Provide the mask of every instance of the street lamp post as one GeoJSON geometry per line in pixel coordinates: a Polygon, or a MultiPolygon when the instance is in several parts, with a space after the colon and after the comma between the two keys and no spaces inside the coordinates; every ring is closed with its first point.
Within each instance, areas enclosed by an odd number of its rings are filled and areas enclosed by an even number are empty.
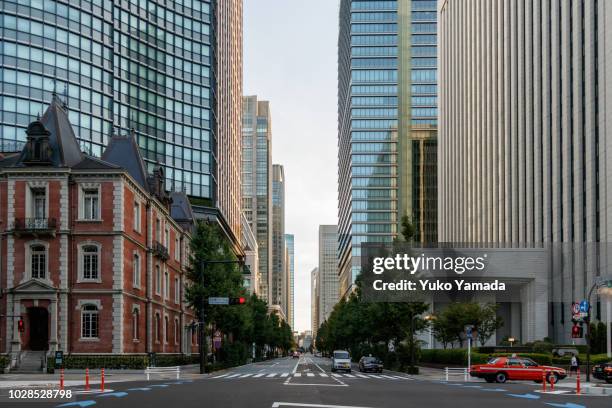
{"type": "MultiPolygon", "coordinates": [[[[198,341],[199,352],[200,374],[205,374],[206,357],[205,342],[204,337],[205,331],[204,326],[205,328],[204,310],[207,300],[203,294],[202,295],[200,307],[199,326],[199,343],[198,341]]],[[[201,279],[202,288],[204,288],[205,284],[204,278],[206,265],[223,264],[235,264],[244,265],[244,258],[240,256],[238,260],[220,260],[214,261],[202,260],[200,261],[201,279]]]]}

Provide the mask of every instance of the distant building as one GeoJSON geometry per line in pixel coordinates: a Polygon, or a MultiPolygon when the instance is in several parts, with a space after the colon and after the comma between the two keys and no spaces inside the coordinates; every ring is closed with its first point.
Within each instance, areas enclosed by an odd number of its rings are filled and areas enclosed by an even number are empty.
{"type": "Polygon", "coordinates": [[[2,231],[2,282],[4,295],[0,301],[4,337],[1,343],[2,352],[11,354],[14,364],[22,351],[49,353],[60,350],[67,354],[99,354],[190,353],[197,350],[196,336],[189,327],[195,317],[184,301],[184,289],[189,258],[189,245],[194,216],[184,193],[169,194],[164,186],[166,178],[162,167],[156,167],[153,174],[148,173],[133,134],[111,137],[100,159],[81,152],[64,104],[54,95],[50,105],[40,120],[33,121],[26,129],[26,142],[22,151],[0,160],[0,208],[2,231]],[[21,321],[25,331],[18,331],[21,321]]]}
{"type": "Polygon", "coordinates": [[[316,341],[316,337],[319,326],[319,306],[320,302],[319,283],[319,268],[314,268],[311,272],[311,330],[313,334],[313,337],[316,341]]]}
{"type": "Polygon", "coordinates": [[[244,275],[244,286],[248,289],[249,293],[259,295],[260,282],[259,265],[259,258],[257,241],[255,235],[251,229],[251,227],[243,213],[242,218],[242,243],[245,256],[245,266],[248,270],[248,273],[244,275]]]}
{"type": "Polygon", "coordinates": [[[258,295],[272,305],[271,289],[272,275],[272,158],[271,154],[272,134],[272,127],[269,101],[257,101],[257,96],[245,96],[243,100],[242,133],[242,209],[251,228],[257,239],[260,277],[258,295]]]}
{"type": "Polygon", "coordinates": [[[334,307],[340,298],[339,289],[339,282],[337,258],[337,240],[338,238],[336,225],[319,225],[319,265],[318,269],[319,279],[319,308],[318,313],[319,325],[328,319],[334,307]]]}
{"type": "Polygon", "coordinates": [[[295,248],[294,250],[295,240],[294,235],[290,234],[285,234],[285,243],[287,254],[286,265],[288,286],[287,293],[288,299],[287,303],[288,307],[288,317],[290,326],[294,328],[295,310],[295,295],[294,290],[295,268],[295,248]]]}
{"type": "Polygon", "coordinates": [[[288,316],[287,278],[285,266],[286,257],[285,248],[285,184],[284,169],[282,165],[274,164],[273,169],[272,221],[272,300],[271,305],[278,305],[282,308],[284,316],[288,316]]]}

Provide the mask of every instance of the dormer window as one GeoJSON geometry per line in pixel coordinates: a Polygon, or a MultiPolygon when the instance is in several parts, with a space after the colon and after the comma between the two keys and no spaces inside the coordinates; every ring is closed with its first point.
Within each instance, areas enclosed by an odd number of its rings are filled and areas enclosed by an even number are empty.
{"type": "Polygon", "coordinates": [[[50,164],[51,155],[51,151],[49,143],[49,139],[50,133],[39,120],[31,123],[26,131],[27,135],[27,142],[26,144],[24,162],[34,164],[50,164]]]}

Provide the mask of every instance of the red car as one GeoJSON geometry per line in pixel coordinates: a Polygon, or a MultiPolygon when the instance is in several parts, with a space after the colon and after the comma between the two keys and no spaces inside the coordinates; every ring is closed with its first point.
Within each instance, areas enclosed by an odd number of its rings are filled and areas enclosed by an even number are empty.
{"type": "Polygon", "coordinates": [[[530,380],[538,383],[542,382],[544,372],[548,383],[552,382],[555,383],[560,380],[564,379],[567,375],[566,370],[556,367],[539,365],[532,360],[527,358],[515,357],[497,357],[490,360],[487,364],[473,365],[470,368],[470,375],[473,377],[482,378],[491,383],[495,382],[504,383],[508,380],[530,380]]]}

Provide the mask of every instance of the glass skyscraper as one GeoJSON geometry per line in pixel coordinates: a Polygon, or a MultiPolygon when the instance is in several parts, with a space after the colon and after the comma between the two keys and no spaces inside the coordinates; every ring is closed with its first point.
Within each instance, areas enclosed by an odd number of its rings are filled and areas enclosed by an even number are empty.
{"type": "Polygon", "coordinates": [[[435,241],[436,126],[437,108],[437,71],[436,28],[437,2],[433,0],[342,0],[340,10],[339,67],[339,222],[338,228],[340,292],[343,296],[349,293],[360,270],[360,244],[365,242],[390,243],[397,237],[402,217],[407,216],[417,225],[418,241],[435,241]]]}
{"type": "Polygon", "coordinates": [[[217,98],[215,71],[215,0],[5,0],[1,2],[0,82],[1,86],[0,115],[1,127],[0,140],[4,151],[18,150],[25,140],[25,128],[48,104],[54,91],[62,97],[68,106],[70,120],[84,150],[99,156],[113,133],[123,133],[133,128],[148,166],[160,163],[165,167],[168,186],[202,199],[205,205],[215,205],[217,190],[217,160],[215,103],[217,98]]]}
{"type": "Polygon", "coordinates": [[[287,306],[288,304],[287,318],[289,325],[294,329],[295,315],[295,293],[294,291],[295,287],[294,282],[295,284],[295,238],[293,234],[285,234],[285,244],[287,251],[287,256],[286,267],[288,283],[287,298],[288,296],[287,306]]]}

